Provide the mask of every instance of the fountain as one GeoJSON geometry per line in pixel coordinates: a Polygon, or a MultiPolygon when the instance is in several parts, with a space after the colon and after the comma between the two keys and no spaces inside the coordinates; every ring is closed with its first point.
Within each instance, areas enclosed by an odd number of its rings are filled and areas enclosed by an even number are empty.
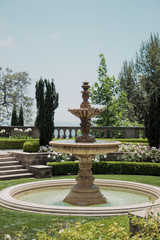
{"type": "Polygon", "coordinates": [[[97,154],[108,153],[114,151],[116,152],[121,142],[95,141],[95,137],[89,135],[90,125],[90,120],[102,111],[104,109],[92,108],[88,102],[89,96],[89,87],[88,82],[84,82],[82,94],[83,101],[79,109],[70,109],[68,110],[81,120],[81,136],[76,137],[75,141],[71,140],[67,140],[51,141],[50,143],[56,151],[64,153],[73,153],[79,160],[79,171],[76,180],[70,179],[56,179],[42,181],[38,181],[15,185],[7,188],[0,191],[0,206],[15,210],[43,214],[78,216],[110,216],[128,214],[129,212],[138,211],[152,207],[159,209],[160,205],[160,188],[155,186],[144,184],[125,181],[112,180],[96,179],[94,182],[94,178],[92,175],[92,158],[97,154]]]}
{"type": "Polygon", "coordinates": [[[88,82],[83,82],[82,89],[83,87],[82,95],[83,101],[81,104],[79,109],[68,109],[72,114],[79,118],[80,118],[81,122],[80,126],[82,135],[75,138],[75,142],[62,140],[60,141],[52,141],[49,143],[55,151],[66,153],[70,153],[74,154],[77,159],[79,159],[79,170],[78,175],[76,178],[77,184],[72,187],[70,192],[64,199],[63,201],[74,205],[83,206],[88,206],[90,205],[106,203],[107,199],[103,195],[100,190],[98,186],[94,184],[94,178],[92,174],[92,161],[93,157],[97,154],[107,153],[113,151],[117,151],[119,146],[122,142],[114,142],[110,143],[103,141],[96,142],[95,136],[89,136],[90,128],[90,122],[92,118],[96,116],[104,110],[97,108],[92,108],[88,101],[90,92],[88,90],[90,86],[89,86],[88,82]]]}

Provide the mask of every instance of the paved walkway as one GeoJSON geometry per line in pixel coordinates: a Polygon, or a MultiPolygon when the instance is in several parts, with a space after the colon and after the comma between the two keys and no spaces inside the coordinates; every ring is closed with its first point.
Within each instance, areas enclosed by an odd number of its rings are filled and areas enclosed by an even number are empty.
{"type": "Polygon", "coordinates": [[[5,150],[0,149],[0,154],[8,154],[6,153],[16,151],[23,152],[23,150],[21,149],[3,149],[5,150]]]}

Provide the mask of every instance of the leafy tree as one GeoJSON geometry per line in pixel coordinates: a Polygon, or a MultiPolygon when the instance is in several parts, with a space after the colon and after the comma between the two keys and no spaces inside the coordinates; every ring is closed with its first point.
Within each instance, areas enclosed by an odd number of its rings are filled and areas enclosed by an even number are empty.
{"type": "Polygon", "coordinates": [[[19,112],[18,125],[20,126],[24,126],[24,120],[23,113],[23,109],[21,105],[19,112]]]}
{"type": "Polygon", "coordinates": [[[130,62],[124,61],[122,69],[119,75],[120,83],[121,87],[125,92],[127,94],[127,98],[130,105],[130,116],[137,119],[140,123],[144,123],[147,137],[149,142],[150,146],[154,146],[158,147],[160,143],[160,110],[159,112],[160,106],[160,40],[158,34],[151,34],[150,39],[147,41],[142,43],[139,50],[139,53],[136,53],[135,60],[131,60],[130,62]]]}
{"type": "Polygon", "coordinates": [[[122,91],[120,91],[120,88],[119,81],[114,78],[116,77],[109,77],[107,74],[107,67],[105,58],[103,54],[100,54],[100,65],[98,69],[98,81],[94,83],[94,84],[90,89],[91,93],[90,94],[92,103],[98,105],[100,105],[104,107],[104,111],[97,116],[95,121],[93,122],[97,125],[102,126],[125,126],[130,124],[130,123],[126,117],[126,107],[125,109],[126,103],[126,94],[122,91]]]}
{"type": "Polygon", "coordinates": [[[55,89],[54,81],[52,80],[51,82],[45,79],[44,81],[42,78],[40,80],[36,82],[36,96],[37,108],[37,112],[36,123],[35,123],[38,128],[40,132],[40,146],[47,145],[52,138],[53,133],[54,129],[54,118],[55,110],[58,106],[58,98],[59,98],[58,94],[55,89]]]}
{"type": "Polygon", "coordinates": [[[17,114],[16,105],[14,104],[12,112],[11,125],[12,126],[18,126],[18,119],[17,114]]]}
{"type": "Polygon", "coordinates": [[[27,72],[18,72],[14,73],[11,69],[7,68],[6,69],[4,73],[1,68],[0,71],[0,109],[1,123],[3,123],[11,118],[12,108],[13,110],[13,108],[14,103],[19,111],[20,108],[22,104],[23,107],[24,113],[24,118],[27,124],[28,123],[29,123],[31,119],[31,107],[33,104],[33,99],[30,97],[28,97],[28,88],[31,82],[31,80],[27,72]]]}

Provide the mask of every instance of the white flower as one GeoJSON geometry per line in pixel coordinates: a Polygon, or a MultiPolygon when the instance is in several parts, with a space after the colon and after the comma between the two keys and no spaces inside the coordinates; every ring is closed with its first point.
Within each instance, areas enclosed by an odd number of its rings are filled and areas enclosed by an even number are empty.
{"type": "Polygon", "coordinates": [[[94,162],[98,162],[100,161],[96,158],[95,157],[94,162]]]}
{"type": "Polygon", "coordinates": [[[5,234],[4,239],[5,240],[12,240],[11,236],[7,234],[5,234]]]}
{"type": "Polygon", "coordinates": [[[30,128],[28,128],[24,131],[28,133],[32,131],[32,129],[30,128]]]}
{"type": "Polygon", "coordinates": [[[65,160],[61,160],[61,162],[65,162],[65,160]]]}
{"type": "Polygon", "coordinates": [[[64,230],[65,229],[62,229],[59,231],[60,235],[64,230]]]}
{"type": "Polygon", "coordinates": [[[48,155],[47,158],[51,158],[51,155],[48,155]]]}
{"type": "Polygon", "coordinates": [[[5,128],[4,130],[3,128],[0,132],[1,134],[2,132],[2,134],[6,132],[5,128]]]}
{"type": "Polygon", "coordinates": [[[17,130],[20,132],[23,132],[23,130],[21,129],[17,130]]]}
{"type": "Polygon", "coordinates": [[[14,131],[18,131],[18,128],[14,128],[14,131]]]}

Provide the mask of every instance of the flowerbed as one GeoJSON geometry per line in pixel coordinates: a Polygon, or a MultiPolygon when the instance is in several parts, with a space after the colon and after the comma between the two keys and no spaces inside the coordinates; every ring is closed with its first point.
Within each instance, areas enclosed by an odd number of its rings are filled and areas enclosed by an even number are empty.
{"type": "Polygon", "coordinates": [[[160,163],[160,148],[158,149],[154,147],[145,146],[143,143],[137,145],[129,144],[122,144],[119,149],[119,153],[125,153],[121,155],[120,160],[131,162],[149,162],[160,163]]]}

